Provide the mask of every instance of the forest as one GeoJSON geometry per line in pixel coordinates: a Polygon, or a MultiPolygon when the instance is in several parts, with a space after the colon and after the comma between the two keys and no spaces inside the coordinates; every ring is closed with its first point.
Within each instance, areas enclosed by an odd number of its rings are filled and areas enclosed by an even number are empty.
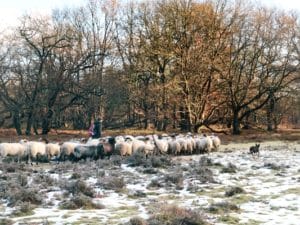
{"type": "Polygon", "coordinates": [[[46,134],[52,129],[87,129],[93,119],[101,118],[104,129],[136,128],[162,131],[175,130],[196,132],[203,127],[215,132],[229,130],[234,134],[240,134],[242,130],[253,127],[275,132],[280,124],[287,124],[293,127],[300,127],[300,27],[299,14],[262,6],[250,1],[209,0],[205,1],[189,0],[170,0],[136,1],[127,2],[114,0],[90,0],[80,7],[57,9],[53,10],[51,15],[41,15],[25,14],[20,18],[18,26],[0,33],[0,128],[15,128],[17,135],[46,134]]]}

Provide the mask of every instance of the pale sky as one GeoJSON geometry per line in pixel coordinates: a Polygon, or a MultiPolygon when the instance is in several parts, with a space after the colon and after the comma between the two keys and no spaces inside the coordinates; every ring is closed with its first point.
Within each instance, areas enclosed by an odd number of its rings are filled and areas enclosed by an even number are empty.
{"type": "Polygon", "coordinates": [[[86,4],[86,0],[0,0],[0,29],[9,26],[14,26],[18,24],[18,18],[22,16],[23,14],[28,13],[51,14],[52,9],[59,8],[79,6],[86,4]]]}
{"type": "MultiPolygon", "coordinates": [[[[84,5],[88,1],[84,0],[0,0],[0,30],[4,29],[8,26],[16,26],[18,23],[18,18],[25,13],[32,13],[47,14],[45,13],[51,14],[52,9],[56,8],[60,8],[78,6],[84,5]]],[[[280,9],[291,10],[296,10],[300,12],[300,0],[253,0],[261,4],[272,7],[274,6],[280,9]]]]}

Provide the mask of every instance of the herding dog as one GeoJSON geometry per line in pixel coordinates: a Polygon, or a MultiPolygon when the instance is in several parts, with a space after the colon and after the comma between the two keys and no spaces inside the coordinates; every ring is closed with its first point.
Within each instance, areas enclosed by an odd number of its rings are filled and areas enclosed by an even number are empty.
{"type": "Polygon", "coordinates": [[[255,155],[259,156],[259,150],[260,144],[255,144],[255,146],[251,146],[249,150],[250,151],[250,155],[251,154],[254,156],[255,155]]]}

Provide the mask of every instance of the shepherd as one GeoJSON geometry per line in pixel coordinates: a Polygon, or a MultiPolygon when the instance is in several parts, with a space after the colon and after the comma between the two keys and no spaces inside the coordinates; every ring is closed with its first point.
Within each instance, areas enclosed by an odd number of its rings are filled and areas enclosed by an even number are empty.
{"type": "Polygon", "coordinates": [[[89,137],[93,137],[94,133],[94,123],[92,119],[91,123],[90,128],[89,126],[88,133],[89,137]]]}
{"type": "Polygon", "coordinates": [[[101,137],[102,123],[100,119],[99,118],[94,122],[93,127],[93,133],[92,138],[94,139],[99,138],[101,137]]]}

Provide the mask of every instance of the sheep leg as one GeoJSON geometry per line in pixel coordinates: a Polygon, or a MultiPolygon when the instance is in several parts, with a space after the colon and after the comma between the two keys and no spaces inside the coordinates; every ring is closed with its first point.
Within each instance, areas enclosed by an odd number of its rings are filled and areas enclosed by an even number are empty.
{"type": "Polygon", "coordinates": [[[38,165],[39,155],[38,153],[36,156],[36,165],[38,165]]]}

